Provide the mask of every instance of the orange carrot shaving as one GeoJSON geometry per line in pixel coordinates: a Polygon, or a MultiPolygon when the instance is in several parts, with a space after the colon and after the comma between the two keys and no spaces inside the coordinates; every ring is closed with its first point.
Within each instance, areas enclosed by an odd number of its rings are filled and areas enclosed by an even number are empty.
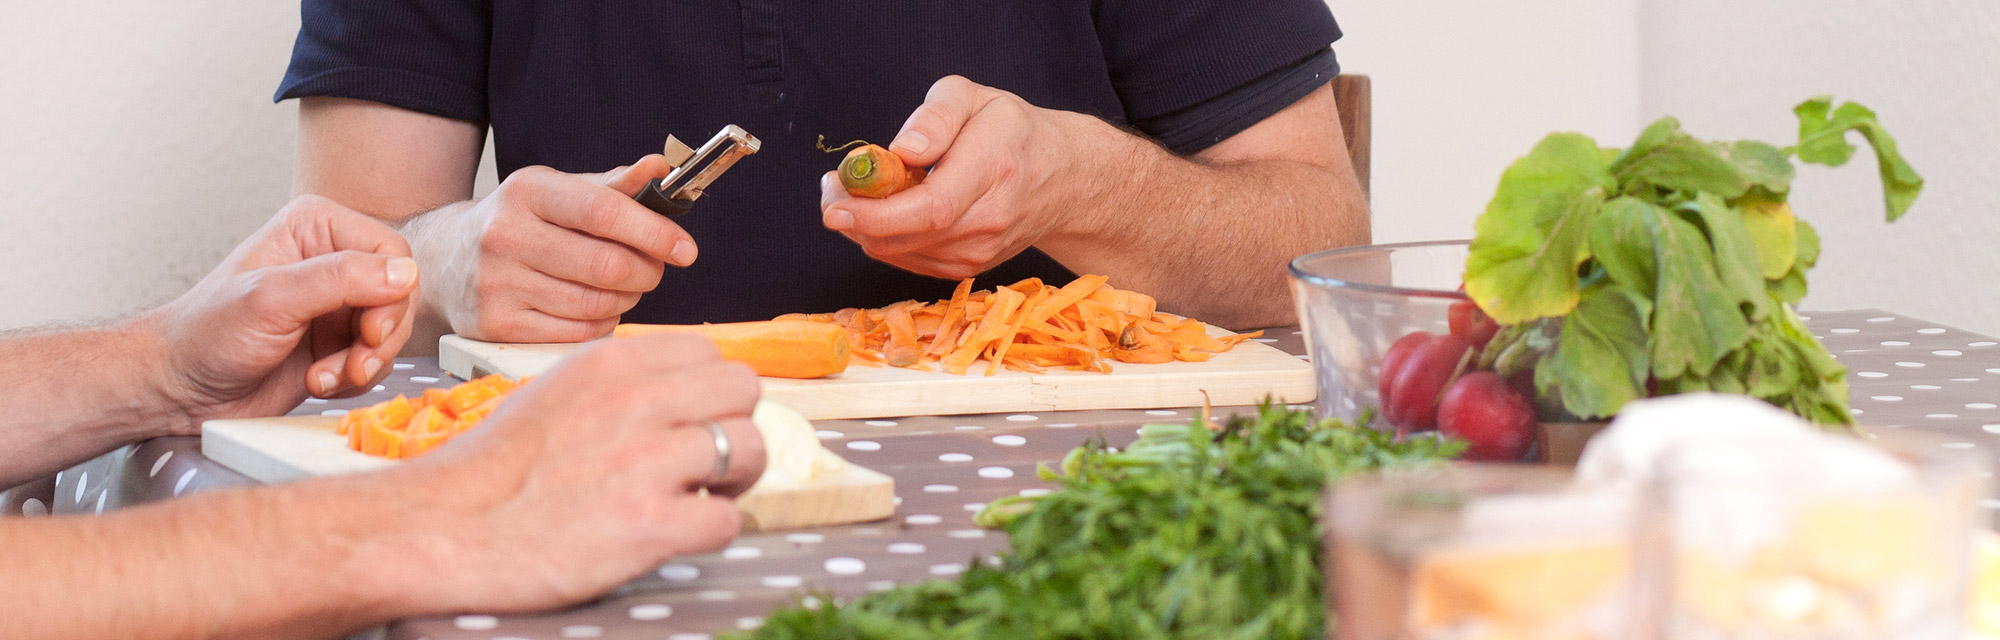
{"type": "Polygon", "coordinates": [[[436,448],[452,437],[474,427],[502,403],[507,395],[526,383],[527,379],[517,382],[495,374],[460,384],[450,389],[428,389],[415,401],[401,395],[368,407],[352,410],[343,415],[336,428],[336,434],[347,436],[349,448],[366,454],[394,458],[411,458],[436,448]]]}
{"type": "Polygon", "coordinates": [[[950,298],[929,304],[907,301],[877,309],[845,309],[831,314],[788,314],[780,319],[820,322],[844,329],[856,361],[863,366],[881,364],[929,371],[935,368],[962,376],[979,359],[987,362],[986,376],[1003,370],[1040,374],[1049,368],[1110,373],[1110,361],[1141,364],[1207,360],[1260,333],[1211,337],[1206,323],[1158,312],[1155,299],[1140,293],[1115,289],[1101,275],[1085,275],[1057,288],[1034,278],[986,291],[972,291],[972,279],[960,281],[950,298]]]}

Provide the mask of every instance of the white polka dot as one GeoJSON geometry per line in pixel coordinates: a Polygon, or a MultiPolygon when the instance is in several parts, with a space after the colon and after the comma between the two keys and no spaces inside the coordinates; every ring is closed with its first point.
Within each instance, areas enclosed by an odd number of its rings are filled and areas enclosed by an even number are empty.
{"type": "Polygon", "coordinates": [[[177,496],[181,494],[196,475],[198,469],[194,468],[190,468],[181,475],[176,483],[173,491],[173,495],[177,496]]]}
{"type": "Polygon", "coordinates": [[[2000,424],[1986,424],[1982,425],[1981,429],[1989,433],[2000,434],[2000,424]]]}
{"type": "Polygon", "coordinates": [[[1966,346],[1973,347],[1986,347],[1995,346],[1996,344],[2000,344],[1993,341],[1974,341],[1976,342],[1971,342],[1966,346]]]}
{"type": "Polygon", "coordinates": [[[1016,414],[1007,416],[1005,419],[1012,422],[1030,422],[1039,420],[1038,416],[1027,414],[1016,414]]]}
{"type": "Polygon", "coordinates": [[[861,536],[878,536],[883,534],[883,529],[872,527],[853,528],[850,532],[854,535],[861,536]]]}
{"type": "Polygon", "coordinates": [[[427,376],[413,376],[409,379],[413,382],[421,384],[430,384],[439,382],[439,378],[427,376]]]}
{"type": "Polygon", "coordinates": [[[790,589],[802,586],[803,582],[801,576],[785,575],[778,576],[769,576],[762,578],[761,582],[766,588],[781,589],[790,589]]]}
{"type": "Polygon", "coordinates": [[[1909,346],[1910,343],[1905,341],[1892,340],[1890,341],[1886,341],[1880,342],[1881,346],[1890,347],[1898,347],[1909,346]]]}
{"type": "Polygon", "coordinates": [[[148,476],[153,477],[157,475],[163,467],[174,455],[174,451],[168,451],[159,457],[152,466],[149,472],[148,476]]]}
{"type": "Polygon", "coordinates": [[[1050,423],[1050,424],[1043,425],[1049,428],[1074,428],[1078,426],[1076,423],[1050,423]]]}
{"type": "Polygon", "coordinates": [[[98,497],[96,501],[94,510],[96,514],[102,514],[106,506],[106,502],[109,491],[107,488],[107,490],[98,492],[98,497]]]}
{"type": "Polygon", "coordinates": [[[731,560],[740,560],[760,558],[763,554],[762,548],[747,546],[736,546],[725,549],[723,553],[723,558],[731,560]]]}
{"type": "Polygon", "coordinates": [[[799,606],[806,609],[819,609],[822,605],[822,600],[813,596],[805,596],[800,599],[799,606]]]}
{"type": "Polygon", "coordinates": [[[1858,333],[1859,330],[1850,328],[1835,328],[1830,331],[1837,334],[1849,334],[1858,333]]]}
{"type": "Polygon", "coordinates": [[[1263,343],[1273,343],[1277,342],[1277,339],[1273,338],[1250,338],[1251,341],[1263,343]]]}
{"type": "Polygon", "coordinates": [[[964,564],[960,563],[949,563],[945,564],[932,565],[929,569],[930,574],[938,576],[948,576],[963,573],[966,568],[964,564]]]}
{"type": "Polygon", "coordinates": [[[328,409],[321,411],[320,415],[324,417],[340,417],[346,415],[350,411],[347,409],[328,409]]]}
{"type": "Polygon", "coordinates": [[[1926,415],[1926,418],[1935,419],[1954,419],[1958,417],[1956,414],[1942,413],[1932,413],[1926,415]]]}
{"type": "Polygon", "coordinates": [[[833,557],[824,562],[824,569],[829,573],[837,575],[857,575],[863,573],[866,568],[865,562],[859,559],[850,557],[833,557]]]}
{"type": "Polygon", "coordinates": [[[1979,502],[1980,506],[1995,509],[2000,509],[2000,499],[1981,499],[1979,502]]]}
{"type": "Polygon", "coordinates": [[[814,433],[818,439],[824,440],[837,439],[845,437],[844,433],[838,431],[826,430],[819,430],[814,433]]]}
{"type": "Polygon", "coordinates": [[[386,390],[386,385],[376,385],[370,389],[370,393],[378,393],[386,390]]]}
{"type": "Polygon", "coordinates": [[[561,638],[598,638],[602,637],[604,633],[602,628],[594,625],[572,625],[563,627],[560,631],[561,638]]]}
{"type": "Polygon", "coordinates": [[[1946,357],[1955,357],[1963,355],[1962,351],[1954,350],[1935,350],[1931,352],[1934,355],[1946,357]]]}
{"type": "Polygon", "coordinates": [[[80,504],[83,502],[90,474],[86,471],[79,474],[74,497],[74,502],[80,504]]]}
{"type": "Polygon", "coordinates": [[[954,530],[947,533],[948,537],[964,539],[979,539],[987,537],[987,531],[982,529],[963,529],[961,530],[954,530]]]}
{"type": "Polygon", "coordinates": [[[945,453],[938,456],[940,462],[955,463],[969,462],[973,460],[973,456],[961,453],[945,453]]]}
{"type": "Polygon", "coordinates": [[[411,363],[406,363],[398,362],[392,364],[392,370],[410,370],[415,368],[415,364],[411,363]]]}
{"type": "Polygon", "coordinates": [[[1312,358],[1307,354],[1296,354],[1294,357],[1301,360],[1309,360],[1312,358]]]}
{"type": "Polygon", "coordinates": [[[1049,488],[1034,488],[1022,489],[1018,494],[1024,497],[1040,497],[1053,494],[1049,488]]]}
{"type": "Polygon", "coordinates": [[[1879,395],[1875,396],[1870,396],[1872,400],[1883,402],[1895,402],[1903,400],[1903,396],[1889,395],[1879,395]]]}
{"type": "Polygon", "coordinates": [[[814,544],[824,542],[825,536],[821,534],[808,532],[801,532],[788,534],[785,539],[789,542],[796,544],[814,544]]]}
{"type": "Polygon", "coordinates": [[[1931,328],[1919,329],[1917,332],[1921,334],[1932,335],[1941,334],[1946,332],[1946,329],[1933,327],[1931,328]]]}
{"type": "Polygon", "coordinates": [[[865,425],[873,427],[891,427],[899,425],[896,421],[878,420],[871,420],[864,422],[865,425]]]}
{"type": "Polygon", "coordinates": [[[1937,385],[1919,384],[1910,385],[1910,388],[1914,390],[1939,390],[1943,388],[1937,385]]]}
{"type": "Polygon", "coordinates": [[[1894,317],[1888,317],[1872,317],[1867,319],[1866,321],[1872,323],[1890,322],[1894,320],[1894,317]]]}
{"type": "Polygon", "coordinates": [[[867,584],[867,589],[872,592],[876,592],[892,590],[898,585],[893,581],[884,580],[882,581],[874,581],[867,584]]]}
{"type": "Polygon", "coordinates": [[[1977,378],[1951,378],[1949,381],[1959,383],[1966,383],[1977,382],[1980,380],[1977,378]]]}
{"type": "Polygon", "coordinates": [[[1170,410],[1165,410],[1149,410],[1144,412],[1148,415],[1159,416],[1175,416],[1180,415],[1180,411],[1170,410]]]}
{"type": "Polygon", "coordinates": [[[889,553],[911,555],[922,554],[928,549],[922,544],[910,542],[899,542],[888,545],[886,549],[889,553]]]}
{"type": "Polygon", "coordinates": [[[697,593],[697,599],[704,601],[733,601],[737,598],[737,594],[733,591],[727,590],[705,590],[697,593]]]}
{"type": "Polygon", "coordinates": [[[1944,448],[1955,449],[1968,449],[1976,447],[1973,443],[1967,442],[1949,442],[1942,445],[1944,448]]]}
{"type": "Polygon", "coordinates": [[[461,615],[454,618],[454,627],[465,630],[491,630],[497,627],[498,621],[496,617],[483,615],[461,615]]]}
{"type": "Polygon", "coordinates": [[[36,498],[29,498],[24,501],[22,505],[22,512],[25,517],[39,517],[49,515],[49,508],[44,502],[36,498]]]}
{"type": "Polygon", "coordinates": [[[982,510],[986,507],[986,503],[970,503],[963,505],[965,511],[976,513],[982,510]]]}
{"type": "Polygon", "coordinates": [[[740,618],[735,622],[738,628],[744,630],[754,630],[760,628],[764,623],[763,617],[752,616],[740,618]]]}
{"type": "Polygon", "coordinates": [[[304,400],[304,404],[324,404],[328,403],[328,400],[320,398],[309,397],[304,400]]]}
{"type": "Polygon", "coordinates": [[[1968,403],[1963,406],[1969,409],[1976,409],[1983,410],[2000,408],[2000,406],[1993,403],[1977,402],[1975,403],[1968,403]]]}
{"type": "Polygon", "coordinates": [[[1809,321],[1812,319],[1810,316],[1802,315],[1798,315],[1799,319],[1802,321],[1809,321]]]}
{"type": "Polygon", "coordinates": [[[713,640],[713,636],[705,633],[674,633],[668,637],[668,640],[713,640]]]}
{"type": "Polygon", "coordinates": [[[698,579],[701,573],[699,568],[691,565],[681,564],[668,564],[660,567],[657,572],[660,577],[671,582],[688,582],[698,579]]]}
{"type": "Polygon", "coordinates": [[[867,452],[879,451],[882,447],[880,443],[872,441],[862,440],[847,442],[846,447],[851,450],[867,452]]]}
{"type": "Polygon", "coordinates": [[[628,611],[629,617],[635,620],[645,621],[660,620],[671,616],[673,611],[670,606],[663,604],[642,604],[631,607],[628,611]]]}
{"type": "Polygon", "coordinates": [[[993,479],[1006,479],[1014,477],[1015,473],[1011,469],[1004,467],[985,467],[978,470],[978,475],[984,478],[993,479]]]}
{"type": "Polygon", "coordinates": [[[996,445],[1012,447],[1024,446],[1027,442],[1027,438],[1017,435],[1007,434],[993,437],[992,440],[996,445]]]}
{"type": "Polygon", "coordinates": [[[923,491],[929,493],[951,493],[956,492],[960,489],[955,485],[943,484],[932,484],[923,486],[923,491]]]}
{"type": "Polygon", "coordinates": [[[972,431],[985,429],[985,426],[975,425],[960,425],[954,427],[954,430],[959,431],[972,431]]]}
{"type": "Polygon", "coordinates": [[[903,503],[903,498],[900,496],[894,496],[892,500],[894,505],[899,506],[903,503]]]}
{"type": "Polygon", "coordinates": [[[1303,335],[1303,332],[1299,330],[1290,331],[1291,335],[1303,335]]]}
{"type": "Polygon", "coordinates": [[[938,524],[942,522],[942,518],[936,515],[924,514],[918,514],[905,517],[905,524],[920,526],[938,524]]]}
{"type": "Polygon", "coordinates": [[[1864,410],[1859,409],[1849,409],[1851,415],[1862,415],[1864,410]]]}
{"type": "Polygon", "coordinates": [[[1920,368],[1926,365],[1923,363],[1911,361],[1900,361],[1895,363],[1897,367],[1912,368],[1920,368]]]}

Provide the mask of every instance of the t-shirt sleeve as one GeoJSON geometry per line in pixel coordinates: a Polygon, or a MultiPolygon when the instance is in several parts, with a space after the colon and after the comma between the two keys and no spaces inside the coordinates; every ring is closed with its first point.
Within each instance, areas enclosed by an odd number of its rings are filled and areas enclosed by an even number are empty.
{"type": "Polygon", "coordinates": [[[302,0],[301,25],[289,66],[274,100],[317,96],[361,99],[444,117],[482,123],[487,121],[486,81],[490,24],[489,0],[302,0]]]}
{"type": "Polygon", "coordinates": [[[1123,101],[1128,123],[1176,153],[1192,155],[1265,119],[1332,80],[1340,70],[1330,46],[1342,34],[1324,0],[1184,0],[1164,3],[1157,0],[1103,0],[1098,8],[1097,26],[1113,85],[1123,101]]]}

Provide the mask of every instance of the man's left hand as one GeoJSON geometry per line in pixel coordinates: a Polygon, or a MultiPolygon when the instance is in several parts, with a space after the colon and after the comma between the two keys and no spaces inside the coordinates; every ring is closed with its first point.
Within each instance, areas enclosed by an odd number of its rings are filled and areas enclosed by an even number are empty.
{"type": "Polygon", "coordinates": [[[1088,116],[1034,107],[1016,95],[951,75],[936,82],[888,148],[908,165],[931,168],[922,184],[882,199],[851,197],[831,171],[821,179],[823,223],[859,244],[872,258],[921,274],[952,279],[971,277],[1004,262],[1049,236],[1088,224],[1070,191],[1087,187],[1061,175],[1081,141],[1075,133],[1088,116]]]}

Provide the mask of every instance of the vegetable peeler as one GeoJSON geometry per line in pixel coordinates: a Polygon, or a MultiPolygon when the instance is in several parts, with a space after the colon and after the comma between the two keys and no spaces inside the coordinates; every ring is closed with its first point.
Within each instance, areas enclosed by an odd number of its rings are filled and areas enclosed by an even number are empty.
{"type": "Polygon", "coordinates": [[[704,194],[704,190],[741,158],[756,153],[761,145],[759,140],[740,127],[732,124],[726,126],[698,149],[692,149],[671,135],[667,138],[663,154],[674,169],[664,178],[650,182],[635,198],[639,203],[656,212],[669,217],[675,217],[688,213],[696,200],[704,194]]]}

